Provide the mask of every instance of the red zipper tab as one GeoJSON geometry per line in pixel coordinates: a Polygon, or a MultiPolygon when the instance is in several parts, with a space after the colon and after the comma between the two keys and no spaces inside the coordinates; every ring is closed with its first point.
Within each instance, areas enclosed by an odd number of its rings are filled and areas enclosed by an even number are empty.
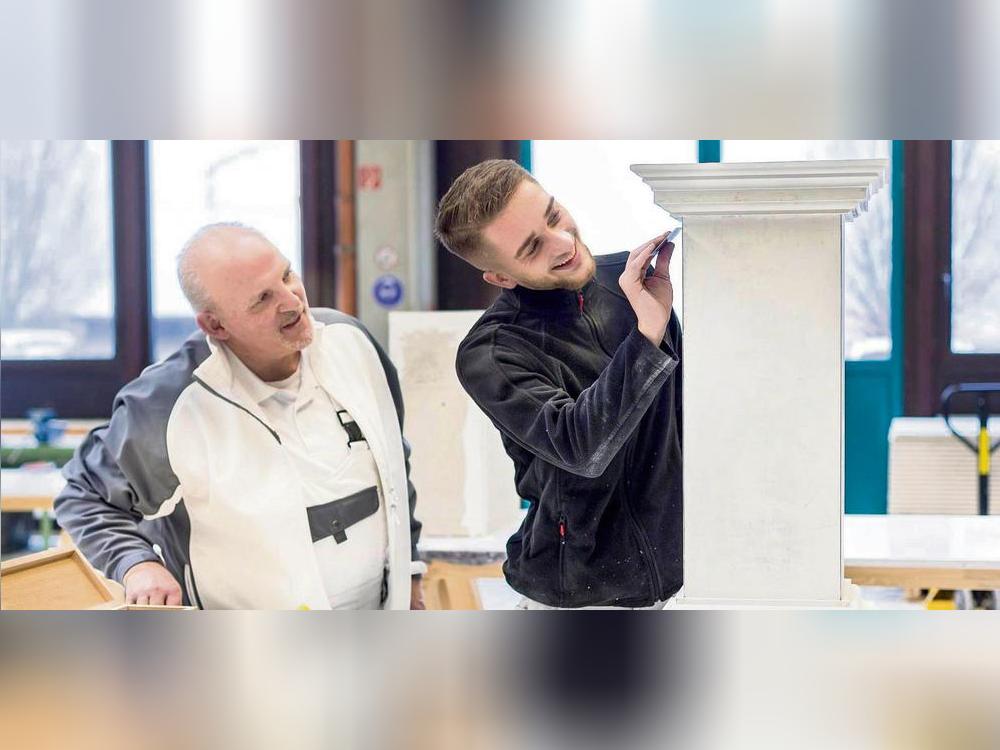
{"type": "Polygon", "coordinates": [[[566,534],[566,525],[564,521],[559,521],[559,535],[561,539],[564,539],[566,534]]]}
{"type": "Polygon", "coordinates": [[[580,313],[583,313],[584,307],[584,297],[582,291],[578,291],[578,301],[579,309],[580,313]]]}

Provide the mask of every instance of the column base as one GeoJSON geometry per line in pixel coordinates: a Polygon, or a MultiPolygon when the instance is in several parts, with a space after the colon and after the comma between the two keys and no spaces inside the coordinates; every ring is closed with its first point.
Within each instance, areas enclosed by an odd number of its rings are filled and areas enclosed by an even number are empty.
{"type": "Polygon", "coordinates": [[[793,609],[859,609],[863,608],[859,587],[845,578],[842,587],[842,598],[838,600],[804,600],[795,599],[781,600],[702,598],[686,597],[683,587],[677,595],[667,602],[663,609],[742,609],[780,610],[793,609]]]}

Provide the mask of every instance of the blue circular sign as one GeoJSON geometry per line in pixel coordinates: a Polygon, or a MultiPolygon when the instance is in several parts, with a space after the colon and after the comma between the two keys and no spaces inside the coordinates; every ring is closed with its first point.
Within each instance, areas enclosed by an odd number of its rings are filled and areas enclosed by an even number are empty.
{"type": "Polygon", "coordinates": [[[387,274],[377,278],[373,286],[373,295],[377,303],[386,307],[391,307],[396,305],[402,300],[403,294],[403,283],[399,278],[391,274],[387,274]]]}

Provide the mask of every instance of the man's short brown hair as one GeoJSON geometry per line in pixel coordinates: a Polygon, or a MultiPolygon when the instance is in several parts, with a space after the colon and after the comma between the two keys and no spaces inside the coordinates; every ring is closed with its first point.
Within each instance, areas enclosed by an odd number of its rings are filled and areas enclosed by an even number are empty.
{"type": "Polygon", "coordinates": [[[450,251],[473,265],[478,265],[487,246],[481,232],[507,205],[518,186],[525,180],[536,182],[530,173],[513,160],[505,159],[494,159],[479,163],[467,169],[455,180],[439,203],[434,232],[439,241],[450,251]]]}

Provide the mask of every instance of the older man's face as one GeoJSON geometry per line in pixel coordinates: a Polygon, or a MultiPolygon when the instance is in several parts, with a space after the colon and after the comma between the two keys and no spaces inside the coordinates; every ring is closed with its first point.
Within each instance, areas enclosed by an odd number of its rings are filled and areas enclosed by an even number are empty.
{"type": "Polygon", "coordinates": [[[306,294],[301,280],[278,250],[264,239],[253,234],[240,234],[226,241],[227,245],[206,262],[199,276],[213,304],[213,311],[225,333],[218,337],[249,366],[265,368],[288,358],[312,343],[313,331],[306,294]]]}

